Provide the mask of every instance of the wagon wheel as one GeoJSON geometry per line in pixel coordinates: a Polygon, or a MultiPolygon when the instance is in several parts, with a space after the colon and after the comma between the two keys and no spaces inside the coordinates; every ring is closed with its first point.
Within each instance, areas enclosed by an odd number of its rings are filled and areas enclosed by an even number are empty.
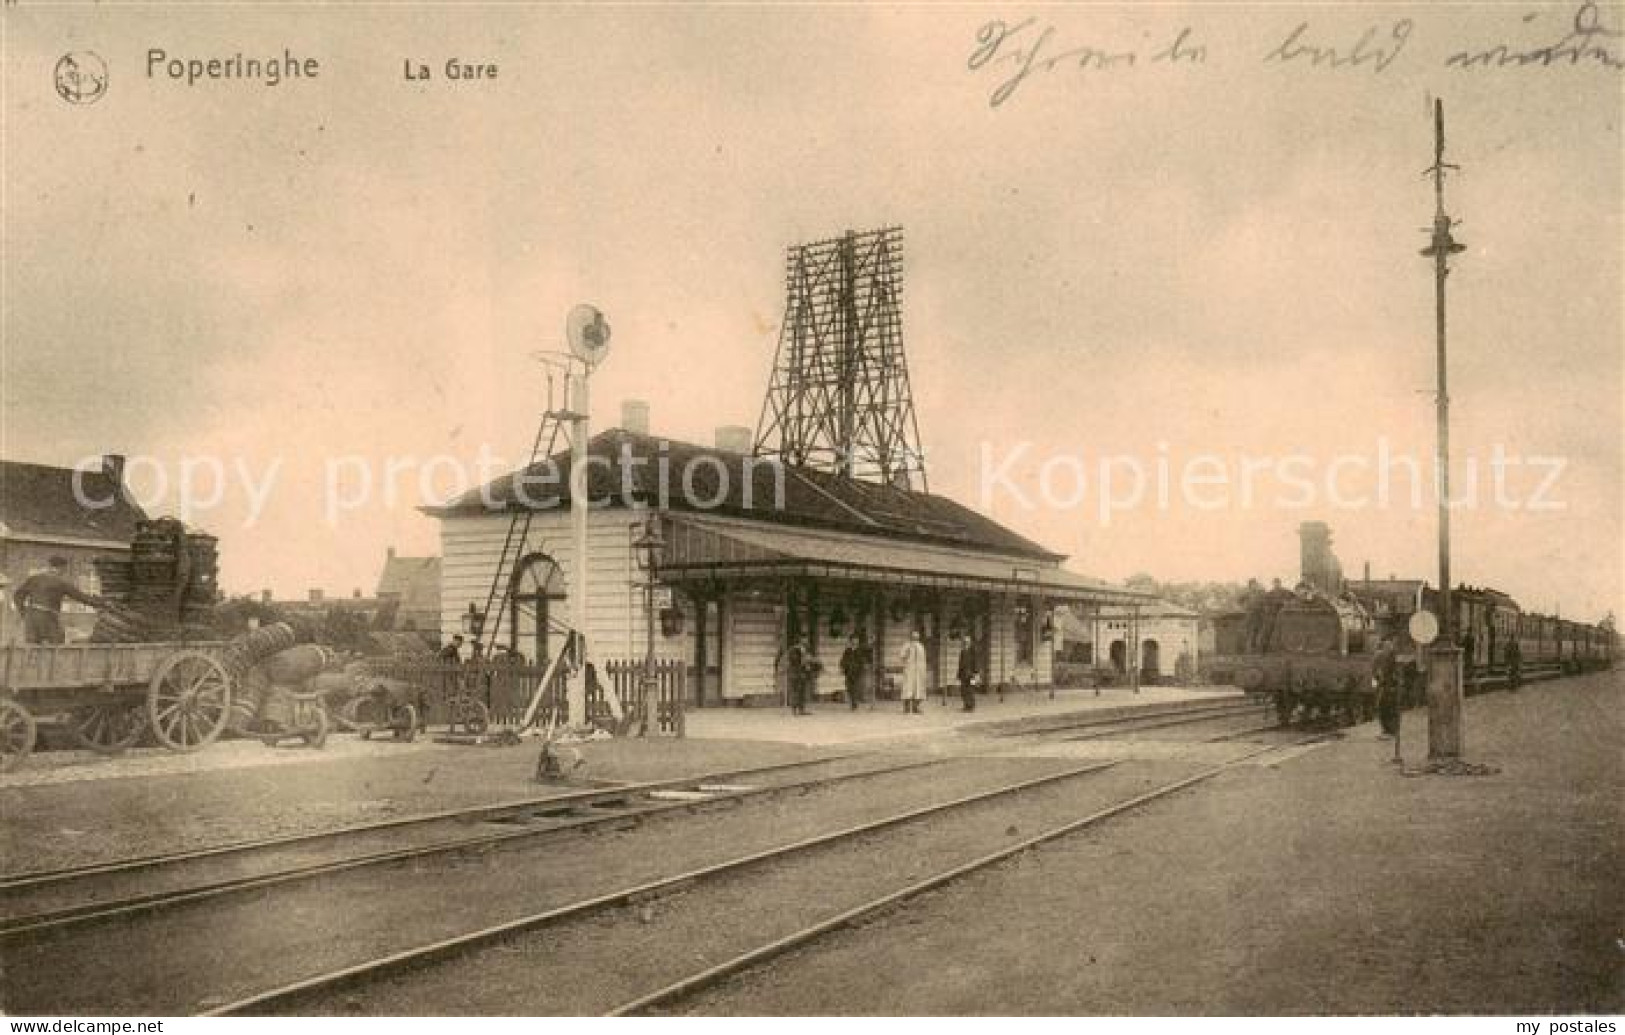
{"type": "Polygon", "coordinates": [[[374,697],[366,695],[353,698],[346,704],[340,714],[339,725],[359,733],[364,740],[370,739],[371,735],[385,725],[384,705],[374,697]]]}
{"type": "Polygon", "coordinates": [[[79,746],[101,754],[119,754],[136,743],[146,728],[146,715],[138,704],[104,702],[84,706],[73,710],[68,717],[68,729],[75,743],[79,746]]]}
{"type": "Polygon", "coordinates": [[[147,712],[154,734],[165,747],[180,752],[197,750],[216,739],[231,717],[232,682],[224,666],[213,657],[200,651],[187,649],[172,654],[161,663],[151,678],[147,700],[147,712]]]}
{"type": "Polygon", "coordinates": [[[307,746],[314,749],[322,749],[325,745],[329,730],[329,722],[325,707],[318,705],[309,710],[308,714],[312,720],[311,726],[300,731],[307,746]]]}
{"type": "Polygon", "coordinates": [[[22,762],[31,752],[35,744],[37,735],[37,725],[33,717],[25,707],[11,700],[0,700],[0,771],[10,771],[22,762]]]}
{"type": "Polygon", "coordinates": [[[476,736],[485,733],[489,727],[490,721],[489,709],[483,702],[466,697],[458,700],[455,704],[453,712],[453,726],[461,724],[468,733],[476,736]]]}
{"type": "Polygon", "coordinates": [[[1275,693],[1275,703],[1278,725],[1284,727],[1290,725],[1296,703],[1290,690],[1282,686],[1275,693]]]}
{"type": "Polygon", "coordinates": [[[409,743],[415,740],[417,734],[418,712],[414,705],[406,704],[397,710],[393,717],[393,735],[395,739],[404,741],[409,743]]]}

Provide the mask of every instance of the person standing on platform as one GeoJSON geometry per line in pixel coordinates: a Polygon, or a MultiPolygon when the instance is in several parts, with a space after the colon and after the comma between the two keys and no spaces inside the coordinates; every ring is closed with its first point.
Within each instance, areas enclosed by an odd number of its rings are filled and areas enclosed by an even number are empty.
{"type": "Polygon", "coordinates": [[[806,704],[809,663],[805,638],[797,634],[792,640],[785,657],[788,695],[793,715],[807,715],[806,704]]]}
{"type": "Polygon", "coordinates": [[[1400,711],[1398,672],[1395,647],[1392,638],[1385,638],[1373,656],[1371,677],[1376,696],[1377,713],[1383,735],[1397,737],[1399,731],[1400,711]]]}
{"type": "Polygon", "coordinates": [[[849,636],[840,660],[840,666],[844,681],[845,691],[850,710],[856,711],[861,703],[863,680],[868,668],[868,652],[866,647],[861,644],[856,636],[849,636]]]}
{"type": "Polygon", "coordinates": [[[906,714],[922,714],[921,707],[926,695],[926,686],[928,675],[926,652],[922,642],[920,631],[912,631],[910,640],[901,651],[902,674],[901,695],[906,714]]]}
{"type": "Polygon", "coordinates": [[[968,635],[963,637],[957,665],[957,676],[960,686],[963,712],[971,712],[975,710],[975,691],[974,684],[978,674],[978,658],[974,639],[968,635]]]}

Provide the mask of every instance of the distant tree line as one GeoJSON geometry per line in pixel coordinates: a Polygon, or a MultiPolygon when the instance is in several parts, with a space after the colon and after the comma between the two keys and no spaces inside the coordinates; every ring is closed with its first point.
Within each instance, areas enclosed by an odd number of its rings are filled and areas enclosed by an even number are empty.
{"type": "Polygon", "coordinates": [[[1138,573],[1124,581],[1127,588],[1148,592],[1178,605],[1197,611],[1209,613],[1242,610],[1241,600],[1246,588],[1244,583],[1207,581],[1177,582],[1163,582],[1146,573],[1138,573]]]}

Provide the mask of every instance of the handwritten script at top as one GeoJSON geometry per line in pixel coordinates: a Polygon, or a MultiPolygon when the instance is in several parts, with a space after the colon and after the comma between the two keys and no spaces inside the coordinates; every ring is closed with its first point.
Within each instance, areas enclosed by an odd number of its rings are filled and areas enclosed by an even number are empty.
{"type": "MultiPolygon", "coordinates": [[[[1196,67],[1210,64],[1210,48],[1189,25],[1171,34],[1161,46],[1138,48],[1066,39],[1056,26],[1031,17],[1012,24],[996,18],[981,25],[966,64],[970,72],[991,78],[990,108],[1006,104],[1027,82],[1059,72],[1111,74],[1154,65],[1196,67]]],[[[1558,32],[1547,28],[1537,12],[1522,16],[1523,32],[1541,34],[1523,41],[1503,40],[1465,46],[1449,40],[1443,64],[1450,69],[1549,68],[1586,66],[1618,71],[1625,68],[1620,49],[1625,30],[1604,23],[1602,11],[1594,0],[1585,0],[1558,32]]],[[[1277,67],[1359,72],[1381,75],[1401,60],[1417,31],[1411,18],[1375,21],[1347,38],[1333,38],[1305,19],[1278,34],[1250,58],[1277,67]]]]}
{"type": "MultiPolygon", "coordinates": [[[[989,105],[995,108],[1006,102],[1030,76],[1062,69],[1106,71],[1137,65],[1142,59],[1141,52],[1130,49],[1114,49],[1087,45],[1063,47],[1055,43],[1057,31],[1052,24],[1036,30],[1036,19],[1030,18],[1011,25],[1001,20],[988,21],[976,32],[977,45],[966,63],[970,70],[1015,68],[994,88],[989,105]]],[[[1192,42],[1192,31],[1188,28],[1182,30],[1165,46],[1150,53],[1146,59],[1151,63],[1200,63],[1206,60],[1206,47],[1192,42]]]]}

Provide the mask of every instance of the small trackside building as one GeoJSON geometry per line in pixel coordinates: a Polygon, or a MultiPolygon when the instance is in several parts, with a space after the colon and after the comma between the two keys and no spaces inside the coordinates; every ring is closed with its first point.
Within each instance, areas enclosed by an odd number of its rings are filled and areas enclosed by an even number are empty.
{"type": "MultiPolygon", "coordinates": [[[[686,664],[690,704],[778,703],[785,693],[779,664],[792,637],[804,634],[823,671],[814,692],[827,696],[842,690],[838,659],[849,635],[867,644],[878,662],[869,673],[867,693],[886,697],[911,631],[926,643],[933,686],[954,681],[959,635],[974,638],[988,685],[1041,686],[1051,683],[1053,610],[1064,603],[1078,613],[1151,599],[1064,571],[1062,557],[945,497],[784,464],[776,460],[613,428],[589,441],[588,490],[592,506],[585,564],[589,566],[587,648],[594,659],[640,659],[646,648],[642,555],[635,545],[653,508],[665,539],[655,584],[671,591],[655,631],[656,656],[686,664]]],[[[462,629],[470,606],[483,610],[495,578],[512,581],[511,600],[500,619],[491,615],[485,635],[539,663],[564,645],[577,566],[570,530],[570,455],[564,453],[427,511],[442,523],[441,629],[462,629]],[[530,527],[509,571],[497,571],[514,516],[530,510],[530,527]]]]}

